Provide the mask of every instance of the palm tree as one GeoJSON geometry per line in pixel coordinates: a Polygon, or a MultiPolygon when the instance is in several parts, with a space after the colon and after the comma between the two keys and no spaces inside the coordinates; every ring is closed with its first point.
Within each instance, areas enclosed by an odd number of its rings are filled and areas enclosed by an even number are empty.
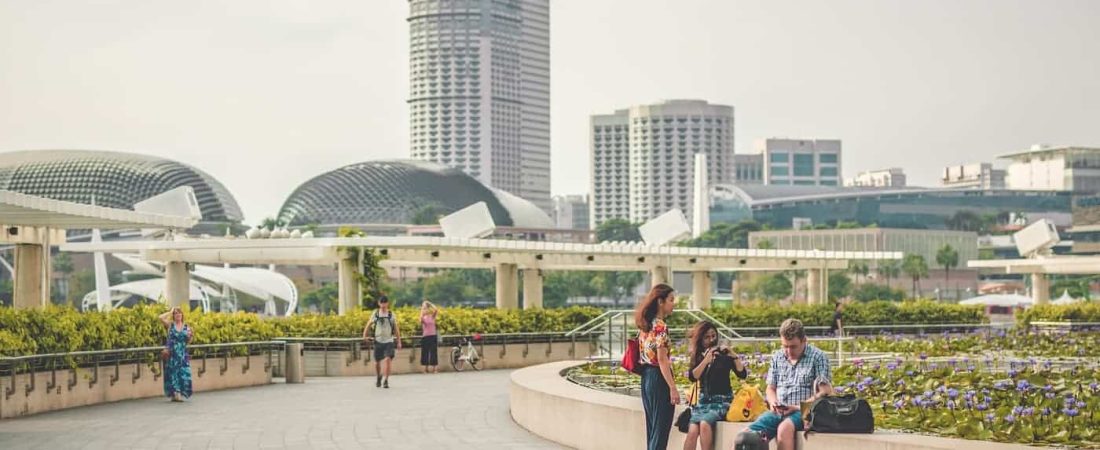
{"type": "Polygon", "coordinates": [[[949,283],[949,273],[951,269],[958,266],[959,260],[959,256],[958,251],[948,244],[946,244],[938,250],[936,256],[936,261],[938,265],[944,267],[945,273],[945,280],[949,283]]]}
{"type": "Polygon", "coordinates": [[[889,286],[892,279],[898,277],[901,272],[901,266],[899,261],[895,260],[886,260],[878,263],[877,271],[879,275],[886,279],[887,286],[889,286]]]}
{"type": "Polygon", "coordinates": [[[849,263],[849,272],[857,277],[857,282],[862,283],[869,274],[870,272],[870,268],[866,261],[858,261],[854,260],[849,263]]]}
{"type": "Polygon", "coordinates": [[[919,280],[928,276],[928,266],[923,256],[918,254],[907,254],[902,264],[902,269],[912,280],[912,297],[916,299],[919,288],[919,280]]]}

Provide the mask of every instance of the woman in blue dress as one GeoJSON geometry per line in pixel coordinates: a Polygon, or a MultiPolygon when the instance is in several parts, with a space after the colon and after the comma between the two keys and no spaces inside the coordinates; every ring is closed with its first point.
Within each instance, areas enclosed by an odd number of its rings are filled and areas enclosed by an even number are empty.
{"type": "Polygon", "coordinates": [[[189,398],[192,394],[190,359],[186,346],[191,342],[193,335],[191,328],[184,323],[184,314],[180,308],[176,307],[158,317],[167,328],[166,358],[164,362],[164,394],[174,402],[182,402],[184,397],[189,398]]]}

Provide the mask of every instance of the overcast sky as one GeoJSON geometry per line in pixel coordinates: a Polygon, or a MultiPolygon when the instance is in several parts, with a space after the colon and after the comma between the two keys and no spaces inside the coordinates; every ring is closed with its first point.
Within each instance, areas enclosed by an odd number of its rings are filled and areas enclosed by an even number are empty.
{"type": "MultiPolygon", "coordinates": [[[[933,185],[944,165],[982,161],[1038,143],[1100,146],[1100,0],[831,0],[827,1],[639,0],[552,0],[552,189],[555,194],[586,192],[588,183],[587,116],[668,98],[699,98],[736,107],[736,151],[749,152],[754,138],[773,136],[842,138],[845,174],[893,166],[904,167],[912,184],[933,185]]],[[[408,157],[407,1],[403,0],[133,0],[125,1],[0,0],[0,151],[53,148],[131,151],[163,156],[192,164],[220,179],[235,194],[250,224],[275,214],[286,196],[299,184],[322,172],[362,160],[408,157]]]]}

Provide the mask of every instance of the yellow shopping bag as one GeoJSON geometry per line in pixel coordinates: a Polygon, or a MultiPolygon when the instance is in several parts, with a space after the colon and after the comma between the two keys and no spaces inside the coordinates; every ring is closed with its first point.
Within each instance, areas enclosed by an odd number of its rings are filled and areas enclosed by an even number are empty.
{"type": "Polygon", "coordinates": [[[765,401],[758,388],[752,385],[744,384],[735,394],[732,401],[726,416],[726,421],[733,422],[748,422],[753,421],[766,410],[766,406],[765,401]]]}

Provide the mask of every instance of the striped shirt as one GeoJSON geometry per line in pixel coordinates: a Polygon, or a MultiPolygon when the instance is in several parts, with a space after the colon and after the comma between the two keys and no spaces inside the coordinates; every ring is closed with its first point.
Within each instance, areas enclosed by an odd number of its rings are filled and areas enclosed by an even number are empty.
{"type": "Polygon", "coordinates": [[[769,386],[776,386],[778,401],[782,404],[790,406],[796,406],[814,396],[816,386],[822,383],[832,384],[831,371],[826,354],[812,345],[807,345],[800,359],[792,364],[781,349],[775,352],[766,379],[769,386]]]}

